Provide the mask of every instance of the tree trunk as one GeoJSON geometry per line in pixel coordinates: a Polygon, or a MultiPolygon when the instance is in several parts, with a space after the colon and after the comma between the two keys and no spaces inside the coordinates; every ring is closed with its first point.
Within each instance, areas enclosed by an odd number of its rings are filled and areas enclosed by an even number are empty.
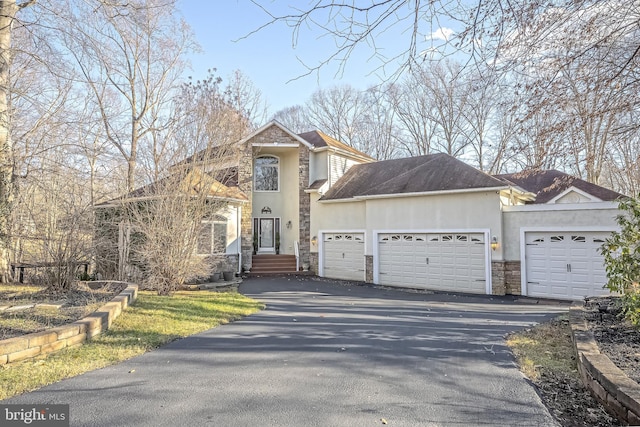
{"type": "Polygon", "coordinates": [[[14,191],[13,186],[13,150],[10,129],[9,98],[10,76],[10,68],[12,56],[11,47],[11,34],[13,21],[19,8],[15,0],[0,1],[0,282],[7,282],[10,277],[10,267],[11,225],[10,216],[12,209],[14,191]]]}

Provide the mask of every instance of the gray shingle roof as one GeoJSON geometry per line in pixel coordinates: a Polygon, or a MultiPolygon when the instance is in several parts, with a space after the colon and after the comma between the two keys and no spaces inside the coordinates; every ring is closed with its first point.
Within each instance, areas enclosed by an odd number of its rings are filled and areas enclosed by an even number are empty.
{"type": "Polygon", "coordinates": [[[497,175],[495,177],[511,184],[518,186],[527,191],[536,194],[536,199],[532,204],[543,204],[548,202],[562,193],[572,186],[598,198],[603,201],[612,201],[626,196],[606,188],[556,170],[526,170],[517,173],[497,175]]]}
{"type": "Polygon", "coordinates": [[[328,200],[346,199],[361,196],[386,195],[413,193],[419,193],[487,188],[506,187],[505,183],[466,164],[446,154],[434,154],[423,156],[389,160],[352,166],[343,177],[338,180],[320,200],[328,200]]]}

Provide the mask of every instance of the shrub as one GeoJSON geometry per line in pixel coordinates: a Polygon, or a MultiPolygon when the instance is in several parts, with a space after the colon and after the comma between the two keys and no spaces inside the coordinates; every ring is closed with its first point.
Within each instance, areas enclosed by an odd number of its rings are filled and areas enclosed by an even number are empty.
{"type": "Polygon", "coordinates": [[[605,261],[605,265],[608,281],[605,286],[610,290],[622,294],[624,316],[636,325],[640,325],[640,200],[640,196],[633,198],[629,198],[620,202],[619,208],[622,212],[617,218],[617,222],[620,227],[620,231],[612,233],[611,237],[607,239],[601,248],[605,261]]]}

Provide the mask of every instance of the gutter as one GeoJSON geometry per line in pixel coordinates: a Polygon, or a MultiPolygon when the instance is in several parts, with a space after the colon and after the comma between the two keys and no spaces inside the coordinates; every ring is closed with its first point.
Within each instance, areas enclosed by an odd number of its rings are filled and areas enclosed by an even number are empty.
{"type": "Polygon", "coordinates": [[[352,202],[373,199],[384,199],[406,197],[412,197],[453,194],[470,193],[500,191],[509,189],[509,186],[503,186],[499,187],[489,187],[465,189],[447,190],[443,190],[427,192],[422,192],[400,193],[392,194],[370,195],[354,196],[350,198],[340,199],[332,199],[324,200],[320,199],[319,202],[324,203],[352,202]]]}

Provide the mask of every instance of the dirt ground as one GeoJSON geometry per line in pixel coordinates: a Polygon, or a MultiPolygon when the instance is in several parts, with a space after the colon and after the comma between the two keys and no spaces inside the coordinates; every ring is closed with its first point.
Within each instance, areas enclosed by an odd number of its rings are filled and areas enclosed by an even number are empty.
{"type": "Polygon", "coordinates": [[[124,289],[126,285],[122,283],[112,283],[90,282],[86,284],[82,282],[74,285],[71,290],[63,294],[50,293],[46,288],[35,286],[17,286],[5,285],[0,288],[0,317],[0,340],[40,331],[53,327],[73,322],[93,312],[124,289]],[[47,304],[38,306],[33,304],[47,304]]]}
{"type": "Polygon", "coordinates": [[[612,361],[617,366],[636,382],[640,383],[640,330],[629,322],[622,320],[619,298],[611,297],[589,299],[585,305],[588,323],[593,333],[602,353],[606,354],[612,361]]]}
{"type": "MultiPolygon", "coordinates": [[[[537,387],[542,399],[552,413],[563,427],[596,427],[620,426],[619,422],[605,411],[604,407],[595,399],[591,395],[582,384],[577,374],[569,374],[565,372],[541,368],[539,378],[533,381],[537,387]]],[[[602,353],[606,355],[633,380],[640,383],[640,330],[621,317],[618,299],[608,297],[588,299],[585,303],[587,324],[593,333],[602,353]]],[[[565,333],[568,326],[566,319],[562,320],[556,319],[552,326],[560,333],[565,333]]]]}

